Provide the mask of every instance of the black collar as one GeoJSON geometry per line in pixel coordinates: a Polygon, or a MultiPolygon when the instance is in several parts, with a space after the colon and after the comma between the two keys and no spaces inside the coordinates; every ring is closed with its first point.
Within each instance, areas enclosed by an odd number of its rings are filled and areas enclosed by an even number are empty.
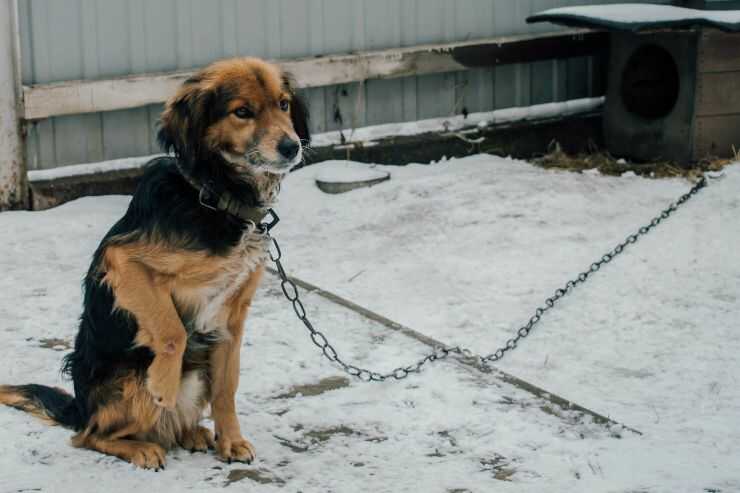
{"type": "Polygon", "coordinates": [[[232,194],[225,190],[220,193],[216,193],[212,188],[203,183],[199,183],[191,176],[183,170],[179,162],[177,162],[177,167],[182,177],[194,188],[198,191],[198,198],[199,202],[202,206],[212,210],[225,212],[247,223],[251,223],[262,232],[268,232],[279,222],[279,218],[272,208],[262,207],[257,207],[246,204],[238,199],[232,194]],[[269,221],[265,220],[269,215],[269,221]]]}

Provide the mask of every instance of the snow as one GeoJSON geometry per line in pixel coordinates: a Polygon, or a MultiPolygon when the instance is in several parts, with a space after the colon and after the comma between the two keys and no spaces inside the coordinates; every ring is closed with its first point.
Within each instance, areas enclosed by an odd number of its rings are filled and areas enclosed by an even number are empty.
{"type": "Polygon", "coordinates": [[[607,5],[589,5],[554,8],[537,13],[534,17],[555,16],[568,16],[580,18],[588,18],[617,23],[673,23],[678,21],[691,20],[696,21],[705,19],[711,22],[726,25],[740,22],[740,10],[730,10],[708,11],[665,5],[629,3],[618,3],[607,5]]]}
{"type": "Polygon", "coordinates": [[[29,181],[34,182],[51,180],[98,173],[106,171],[125,171],[137,169],[142,167],[151,160],[165,155],[161,153],[142,157],[125,158],[100,162],[70,165],[41,170],[32,170],[28,172],[29,181]]]}
{"type": "Polygon", "coordinates": [[[379,171],[377,168],[361,163],[346,161],[333,160],[322,163],[315,175],[315,180],[324,182],[335,183],[348,183],[370,181],[387,177],[390,173],[386,171],[379,171]]]}
{"type": "Polygon", "coordinates": [[[365,143],[384,138],[396,136],[408,136],[431,132],[449,132],[477,126],[481,128],[488,126],[561,117],[595,111],[602,107],[605,101],[604,97],[578,99],[554,103],[548,103],[524,107],[507,108],[489,112],[471,113],[466,116],[460,115],[442,118],[435,118],[410,122],[385,124],[323,133],[312,136],[312,146],[317,147],[361,142],[365,143]]]}
{"type": "MultiPolygon", "coordinates": [[[[616,439],[609,430],[575,414],[552,414],[544,402],[494,377],[445,361],[401,382],[370,384],[353,381],[318,395],[283,397],[292,387],[342,375],[310,343],[272,276],[267,276],[248,320],[237,405],[243,430],[260,455],[255,465],[221,464],[210,455],[171,451],[165,472],[141,471],[116,459],[68,446],[69,430],[51,428],[16,410],[0,408],[0,428],[7,431],[0,445],[0,490],[105,491],[207,491],[225,486],[252,491],[364,491],[371,483],[373,491],[656,492],[739,491],[740,337],[737,328],[740,288],[740,258],[734,248],[740,241],[740,165],[734,165],[674,215],[563,300],[498,368],[642,431],[642,436],[626,432],[616,439]],[[245,471],[260,475],[265,484],[244,477],[245,471]]],[[[435,338],[486,353],[501,345],[546,297],[691,187],[690,182],[544,170],[516,160],[481,155],[429,165],[375,168],[393,173],[393,180],[340,195],[324,195],[313,182],[323,165],[305,168],[286,177],[278,210],[282,221],[273,232],[280,241],[287,271],[435,338]]],[[[0,338],[4,357],[0,362],[3,383],[35,382],[70,387],[57,373],[63,352],[41,346],[41,339],[72,339],[80,306],[79,283],[100,237],[125,209],[128,197],[85,198],[45,212],[0,213],[0,228],[7,233],[0,245],[0,338]]],[[[310,317],[349,362],[385,371],[420,358],[429,348],[308,293],[302,293],[310,317]]]]}

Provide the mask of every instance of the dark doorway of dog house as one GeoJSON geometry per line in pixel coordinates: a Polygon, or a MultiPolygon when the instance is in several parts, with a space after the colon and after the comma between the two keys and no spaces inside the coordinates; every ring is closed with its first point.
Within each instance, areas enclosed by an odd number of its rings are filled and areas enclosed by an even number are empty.
{"type": "Polygon", "coordinates": [[[628,111],[643,118],[650,119],[664,118],[673,110],[679,98],[680,82],[680,76],[675,60],[667,50],[656,44],[644,44],[637,48],[629,57],[623,70],[620,83],[622,103],[628,111]]]}

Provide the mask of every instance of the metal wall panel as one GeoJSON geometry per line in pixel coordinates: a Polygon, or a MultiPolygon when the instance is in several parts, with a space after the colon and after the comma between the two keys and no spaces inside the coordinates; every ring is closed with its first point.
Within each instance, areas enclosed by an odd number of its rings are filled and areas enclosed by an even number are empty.
{"type": "MultiPolygon", "coordinates": [[[[502,35],[555,30],[554,26],[525,24],[525,18],[531,13],[548,8],[583,3],[614,3],[619,0],[191,0],[19,0],[22,42],[22,70],[24,84],[80,79],[96,79],[129,74],[195,68],[222,57],[251,55],[277,59],[463,40],[502,35]]],[[[471,70],[466,72],[351,84],[306,90],[314,132],[490,110],[588,96],[604,90],[594,80],[595,67],[588,58],[471,70]]],[[[57,117],[31,124],[27,141],[29,170],[154,153],[159,151],[154,140],[155,124],[162,105],[153,105],[143,108],[84,115],[57,117]]]]}

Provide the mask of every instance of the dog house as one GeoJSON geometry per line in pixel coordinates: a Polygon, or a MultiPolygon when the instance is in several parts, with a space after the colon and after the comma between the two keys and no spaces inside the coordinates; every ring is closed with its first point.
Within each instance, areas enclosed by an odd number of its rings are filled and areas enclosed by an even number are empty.
{"type": "Polygon", "coordinates": [[[640,160],[668,160],[686,164],[710,157],[730,157],[740,146],[740,10],[711,11],[651,4],[616,4],[552,9],[530,17],[527,22],[553,22],[559,24],[608,30],[610,38],[608,60],[608,85],[604,115],[604,132],[607,148],[614,155],[640,160]]]}

